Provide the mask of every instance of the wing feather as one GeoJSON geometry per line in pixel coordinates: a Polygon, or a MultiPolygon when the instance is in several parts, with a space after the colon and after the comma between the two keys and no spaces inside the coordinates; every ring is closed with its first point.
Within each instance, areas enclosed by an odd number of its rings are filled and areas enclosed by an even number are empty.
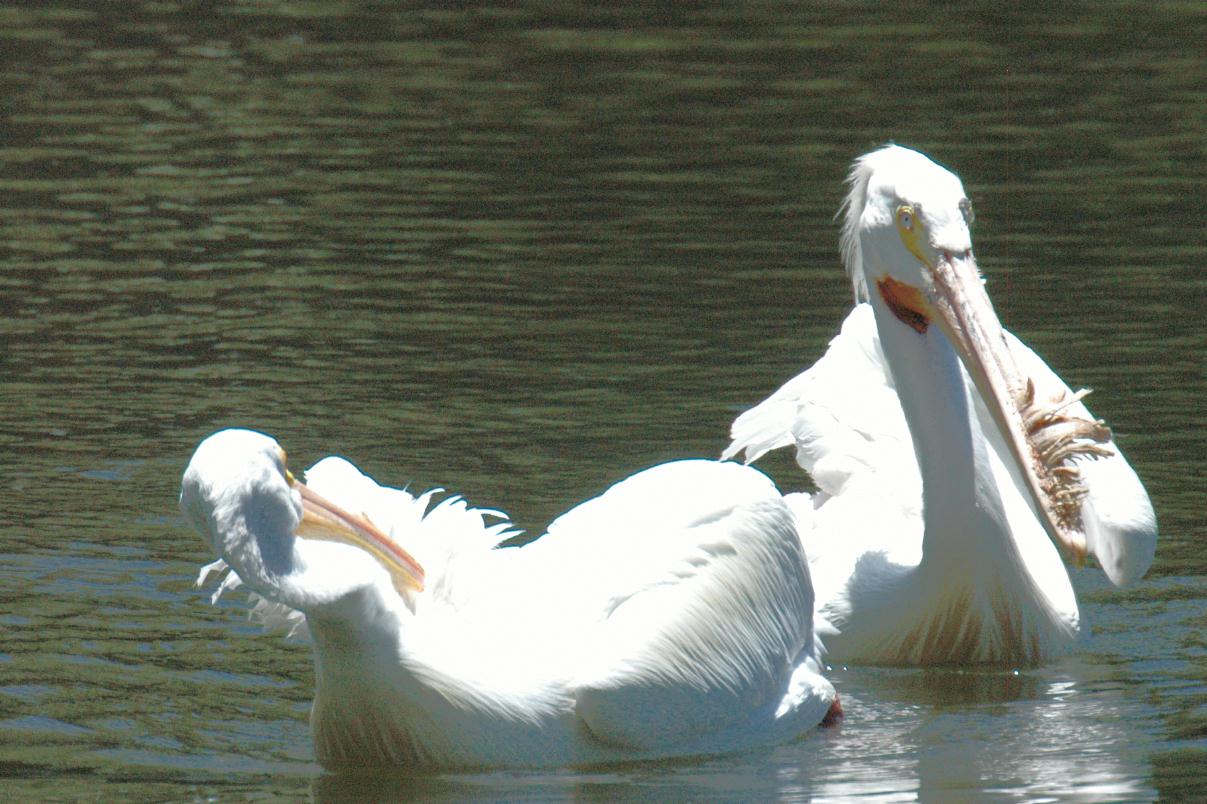
{"type": "Polygon", "coordinates": [[[611,743],[643,748],[676,743],[747,721],[760,706],[774,711],[785,696],[789,678],[804,654],[812,656],[812,592],[806,563],[790,513],[769,479],[754,470],[729,463],[683,460],[639,473],[554,521],[544,541],[578,546],[601,561],[593,573],[606,579],[596,599],[600,606],[590,637],[582,647],[572,681],[578,715],[597,737],[611,743]]]}
{"type": "MultiPolygon", "coordinates": [[[[892,472],[916,479],[918,472],[910,434],[879,344],[871,306],[862,303],[852,311],[820,360],[776,391],[767,400],[739,416],[731,428],[732,441],[724,456],[728,457],[744,451],[747,464],[759,458],[767,449],[795,445],[797,460],[823,492],[831,496],[839,494],[849,481],[872,472],[892,472]]],[[[905,492],[920,495],[920,480],[905,492]]]]}

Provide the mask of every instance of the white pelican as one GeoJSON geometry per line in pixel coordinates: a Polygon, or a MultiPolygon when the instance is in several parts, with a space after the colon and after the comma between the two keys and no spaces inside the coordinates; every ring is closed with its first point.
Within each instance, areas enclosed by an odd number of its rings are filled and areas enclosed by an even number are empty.
{"type": "Polygon", "coordinates": [[[971,207],[959,178],[916,151],[889,145],[857,159],[850,173],[840,245],[858,302],[822,359],[734,422],[726,458],[744,451],[747,463],[778,447],[795,446],[797,459],[819,489],[812,495],[788,495],[808,551],[819,616],[838,631],[822,635],[831,659],[905,665],[984,663],[1034,664],[1069,648],[1083,629],[1075,595],[1056,546],[1078,565],[1089,552],[1117,585],[1140,578],[1151,563],[1156,543],[1156,520],[1145,490],[1102,423],[1040,358],[999,325],[971,252],[971,207]]]}
{"type": "Polygon", "coordinates": [[[201,442],[183,476],[180,504],[185,516],[222,558],[204,570],[232,568],[218,592],[240,581],[258,595],[266,618],[305,623],[313,640],[317,689],[310,721],[317,759],[326,768],[398,766],[432,768],[573,765],[725,751],[792,738],[839,712],[833,686],[820,675],[811,617],[813,599],[807,564],[791,513],[767,476],[738,464],[696,460],[669,463],[635,474],[555,520],[543,537],[522,547],[495,548],[513,532],[497,512],[475,510],[456,497],[429,508],[431,497],[380,486],[341,458],[326,458],[307,472],[307,485],[295,479],[276,440],[249,430],[224,430],[201,442]]]}

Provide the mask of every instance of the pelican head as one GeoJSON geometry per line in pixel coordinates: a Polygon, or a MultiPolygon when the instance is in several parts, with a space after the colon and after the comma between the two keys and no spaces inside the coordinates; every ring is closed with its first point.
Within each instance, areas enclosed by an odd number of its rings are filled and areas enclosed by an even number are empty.
{"type": "Polygon", "coordinates": [[[842,237],[843,256],[857,294],[888,310],[904,327],[898,338],[925,337],[933,325],[943,334],[973,380],[1014,455],[1039,518],[1050,537],[1073,562],[1080,563],[1088,550],[1080,513],[1083,488],[1076,468],[1066,462],[1071,456],[1101,454],[1096,443],[1110,439],[1110,432],[1100,423],[1054,416],[1081,395],[1060,401],[1060,406],[1037,404],[1032,382],[1018,369],[986,291],[973,254],[970,227],[974,214],[959,177],[918,152],[891,144],[857,159],[850,174],[842,237]]]}
{"type": "Polygon", "coordinates": [[[891,145],[861,157],[854,165],[850,178],[851,192],[846,201],[843,234],[843,252],[848,270],[861,297],[868,296],[869,279],[874,283],[890,281],[921,289],[933,283],[933,266],[947,255],[971,255],[972,245],[970,226],[973,217],[971,204],[958,177],[919,152],[891,145]]]}
{"type": "Polygon", "coordinates": [[[372,577],[375,563],[386,570],[396,590],[404,595],[423,590],[423,570],[413,558],[365,517],[351,514],[308,488],[289,471],[285,452],[273,438],[255,431],[233,429],[220,431],[205,439],[197,448],[183,476],[179,506],[190,523],[237,572],[247,585],[270,599],[304,611],[311,599],[330,599],[356,582],[356,572],[335,572],[330,560],[343,561],[345,569],[361,569],[364,576],[372,577]],[[336,542],[339,552],[307,553],[299,542],[336,542]],[[297,581],[303,573],[326,575],[324,584],[297,581]],[[326,594],[312,595],[315,589],[325,589],[326,594]]]}

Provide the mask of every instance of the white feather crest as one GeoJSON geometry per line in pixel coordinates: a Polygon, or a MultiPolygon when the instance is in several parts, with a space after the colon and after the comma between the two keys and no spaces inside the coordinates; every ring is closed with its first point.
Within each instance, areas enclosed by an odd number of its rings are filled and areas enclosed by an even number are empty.
{"type": "Polygon", "coordinates": [[[842,217],[840,241],[840,249],[847,274],[852,284],[856,303],[867,301],[869,297],[866,281],[862,268],[862,256],[858,233],[860,220],[866,201],[869,182],[873,171],[872,160],[877,154],[897,146],[888,145],[881,149],[858,158],[852,165],[847,178],[848,192],[840,207],[836,217],[842,217]]]}

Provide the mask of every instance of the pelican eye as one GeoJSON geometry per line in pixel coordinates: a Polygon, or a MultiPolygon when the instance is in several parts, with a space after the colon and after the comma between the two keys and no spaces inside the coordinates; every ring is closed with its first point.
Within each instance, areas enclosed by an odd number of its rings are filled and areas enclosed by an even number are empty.
{"type": "Polygon", "coordinates": [[[920,235],[922,227],[918,219],[918,210],[912,205],[904,204],[896,208],[896,223],[899,235],[906,248],[924,265],[931,266],[931,262],[927,257],[920,241],[920,235]]]}
{"type": "Polygon", "coordinates": [[[283,475],[290,487],[296,483],[296,478],[288,468],[287,453],[283,448],[278,448],[280,463],[280,467],[283,475]]]}

